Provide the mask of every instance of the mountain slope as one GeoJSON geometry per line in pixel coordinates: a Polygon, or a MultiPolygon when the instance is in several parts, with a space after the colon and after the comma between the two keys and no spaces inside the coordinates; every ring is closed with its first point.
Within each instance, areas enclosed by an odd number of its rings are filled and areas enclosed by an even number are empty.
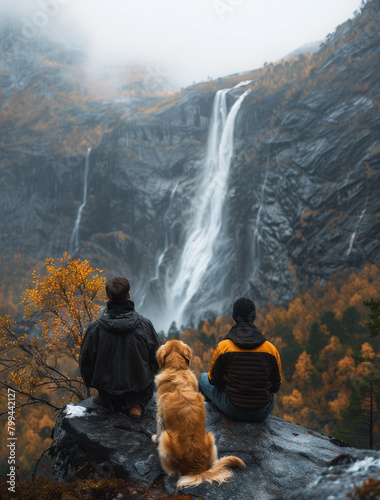
{"type": "Polygon", "coordinates": [[[80,50],[68,53],[44,42],[26,45],[10,28],[0,38],[1,46],[7,48],[1,63],[0,125],[1,139],[1,262],[11,267],[15,253],[36,259],[60,255],[68,249],[87,182],[87,199],[80,216],[78,256],[90,258],[93,264],[105,269],[107,275],[123,273],[130,277],[136,305],[160,327],[167,328],[174,318],[183,323],[210,313],[227,313],[237,295],[249,294],[261,305],[269,298],[277,303],[291,299],[298,286],[305,286],[340,269],[379,261],[380,71],[379,0],[371,0],[355,19],[341,25],[316,54],[301,56],[244,74],[196,85],[174,95],[157,88],[157,80],[153,78],[152,91],[126,76],[118,86],[88,79],[81,68],[83,56],[80,50]],[[230,113],[238,98],[249,89],[234,118],[233,153],[227,172],[214,174],[216,184],[225,179],[220,213],[221,225],[212,248],[212,256],[182,314],[177,314],[183,295],[173,299],[173,286],[181,269],[181,255],[194,229],[201,204],[214,202],[205,180],[208,139],[216,90],[229,87],[226,97],[226,113],[230,113]],[[87,177],[85,173],[85,155],[91,147],[87,177]],[[244,86],[232,89],[244,80],[244,86]]]}

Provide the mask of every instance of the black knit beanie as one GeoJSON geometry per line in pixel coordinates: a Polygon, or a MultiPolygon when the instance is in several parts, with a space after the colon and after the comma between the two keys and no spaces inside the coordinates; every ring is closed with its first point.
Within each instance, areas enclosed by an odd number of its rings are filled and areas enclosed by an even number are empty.
{"type": "Polygon", "coordinates": [[[237,323],[242,321],[251,322],[256,319],[256,310],[255,305],[253,301],[245,297],[241,297],[234,302],[233,309],[233,315],[232,313],[233,318],[237,323]]]}

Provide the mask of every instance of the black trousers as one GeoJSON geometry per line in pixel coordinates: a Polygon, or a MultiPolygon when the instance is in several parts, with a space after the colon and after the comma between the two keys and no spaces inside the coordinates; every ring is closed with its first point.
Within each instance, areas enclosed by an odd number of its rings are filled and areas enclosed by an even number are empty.
{"type": "Polygon", "coordinates": [[[127,392],[121,395],[114,395],[110,394],[105,391],[98,389],[99,396],[95,401],[103,406],[111,409],[115,411],[128,410],[138,404],[140,404],[143,408],[147,406],[153,395],[154,383],[151,383],[147,388],[142,391],[138,392],[132,391],[127,392]]]}

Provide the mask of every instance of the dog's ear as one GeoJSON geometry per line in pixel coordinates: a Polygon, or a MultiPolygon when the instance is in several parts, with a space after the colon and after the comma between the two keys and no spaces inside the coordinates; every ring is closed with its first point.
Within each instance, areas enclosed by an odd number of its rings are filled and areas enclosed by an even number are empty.
{"type": "Polygon", "coordinates": [[[183,343],[183,351],[182,353],[187,362],[188,366],[189,365],[192,358],[192,349],[188,345],[183,343]]]}
{"type": "Polygon", "coordinates": [[[165,362],[166,352],[166,345],[167,344],[163,345],[157,350],[156,354],[156,358],[158,365],[158,366],[160,370],[163,366],[165,362]]]}

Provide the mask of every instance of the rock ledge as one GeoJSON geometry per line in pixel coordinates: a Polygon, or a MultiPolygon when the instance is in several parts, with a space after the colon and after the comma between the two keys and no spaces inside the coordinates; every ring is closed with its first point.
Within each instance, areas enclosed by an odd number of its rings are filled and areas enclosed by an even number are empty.
{"type": "MultiPolygon", "coordinates": [[[[233,421],[221,413],[210,403],[205,403],[207,415],[206,428],[214,433],[219,455],[233,454],[244,460],[247,468],[236,470],[232,479],[220,486],[206,483],[194,488],[186,488],[185,492],[195,498],[206,500],[245,500],[252,498],[263,500],[275,499],[315,499],[326,498],[330,500],[347,499],[346,493],[351,492],[366,479],[380,473],[380,452],[372,452],[350,448],[344,443],[271,415],[264,423],[256,424],[233,421]],[[349,476],[349,482],[344,478],[345,474],[349,476]],[[348,468],[347,460],[352,464],[348,468]]],[[[126,415],[105,410],[96,404],[91,397],[82,402],[67,406],[58,417],[54,432],[52,451],[54,466],[54,474],[57,480],[73,481],[88,478],[98,478],[113,475],[144,486],[162,481],[168,494],[176,492],[176,478],[167,476],[161,467],[156,447],[151,440],[151,435],[155,433],[155,400],[150,403],[141,420],[132,420],[126,415]]]]}

